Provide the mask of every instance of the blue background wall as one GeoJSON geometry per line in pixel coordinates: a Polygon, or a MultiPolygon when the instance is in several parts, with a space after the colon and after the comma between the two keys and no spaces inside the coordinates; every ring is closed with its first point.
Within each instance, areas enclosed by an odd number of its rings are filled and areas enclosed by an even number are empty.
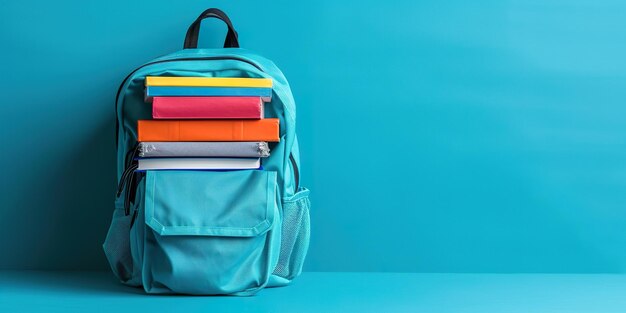
{"type": "MultiPolygon", "coordinates": [[[[113,101],[118,84],[129,71],[151,58],[180,49],[187,26],[205,7],[218,6],[230,14],[240,34],[242,45],[275,60],[290,80],[298,105],[298,129],[302,146],[303,184],[313,190],[313,238],[306,270],[343,271],[520,272],[626,272],[626,18],[626,3],[619,1],[520,0],[516,1],[271,1],[161,1],[137,2],[115,1],[4,1],[0,3],[1,82],[0,231],[0,269],[107,269],[100,247],[110,220],[114,186],[114,124],[113,101]]],[[[203,32],[204,46],[222,41],[203,32]]],[[[210,30],[223,31],[223,27],[215,22],[204,25],[210,30]]]]}

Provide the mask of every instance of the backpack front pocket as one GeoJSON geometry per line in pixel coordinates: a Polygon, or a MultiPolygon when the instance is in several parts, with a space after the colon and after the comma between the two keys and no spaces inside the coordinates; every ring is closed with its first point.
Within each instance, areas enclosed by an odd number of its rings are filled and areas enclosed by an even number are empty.
{"type": "Polygon", "coordinates": [[[145,190],[145,239],[143,265],[143,283],[145,291],[156,293],[219,294],[251,294],[264,287],[277,261],[273,247],[278,241],[279,232],[272,230],[276,219],[278,219],[276,173],[262,170],[220,171],[147,171],[145,190]]]}

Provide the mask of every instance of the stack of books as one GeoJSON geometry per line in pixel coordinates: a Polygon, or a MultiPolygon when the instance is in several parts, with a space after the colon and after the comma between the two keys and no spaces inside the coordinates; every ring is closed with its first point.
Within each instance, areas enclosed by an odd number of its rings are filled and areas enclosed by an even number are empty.
{"type": "Polygon", "coordinates": [[[261,168],[261,158],[269,156],[268,142],[279,142],[279,120],[275,118],[264,118],[264,102],[271,101],[272,89],[272,80],[267,78],[176,77],[147,76],[145,82],[146,88],[145,97],[147,102],[152,102],[152,120],[138,120],[138,133],[139,149],[138,170],[183,169],[203,170],[256,169],[261,168]]]}

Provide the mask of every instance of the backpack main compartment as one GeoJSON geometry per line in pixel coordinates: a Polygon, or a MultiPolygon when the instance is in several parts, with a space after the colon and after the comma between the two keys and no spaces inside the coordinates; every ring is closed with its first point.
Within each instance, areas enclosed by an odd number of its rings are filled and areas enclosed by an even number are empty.
{"type": "Polygon", "coordinates": [[[145,64],[129,74],[120,87],[116,100],[117,128],[117,176],[121,186],[116,200],[112,223],[103,246],[114,274],[125,284],[142,287],[149,293],[217,294],[250,295],[265,287],[286,285],[299,275],[308,249],[310,232],[309,191],[299,185],[299,153],[295,130],[295,104],[288,84],[282,73],[271,61],[239,48],[222,49],[187,49],[161,57],[145,64]],[[265,104],[265,117],[279,118],[280,123],[280,142],[270,144],[271,155],[262,161],[262,170],[212,171],[150,171],[138,173],[128,169],[137,141],[137,120],[151,118],[151,105],[144,102],[144,81],[146,76],[269,77],[274,81],[272,100],[265,104]]]}

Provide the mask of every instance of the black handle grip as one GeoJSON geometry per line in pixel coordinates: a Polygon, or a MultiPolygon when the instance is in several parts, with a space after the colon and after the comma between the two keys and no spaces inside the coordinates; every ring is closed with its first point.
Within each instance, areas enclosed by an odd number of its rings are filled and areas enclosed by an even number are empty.
{"type": "Polygon", "coordinates": [[[223,21],[228,27],[228,31],[225,40],[224,44],[224,48],[239,48],[238,35],[234,28],[231,21],[226,14],[222,11],[216,8],[211,8],[204,11],[190,26],[187,31],[184,43],[184,49],[193,49],[197,48],[199,32],[201,23],[203,19],[208,18],[217,18],[223,21]]]}

